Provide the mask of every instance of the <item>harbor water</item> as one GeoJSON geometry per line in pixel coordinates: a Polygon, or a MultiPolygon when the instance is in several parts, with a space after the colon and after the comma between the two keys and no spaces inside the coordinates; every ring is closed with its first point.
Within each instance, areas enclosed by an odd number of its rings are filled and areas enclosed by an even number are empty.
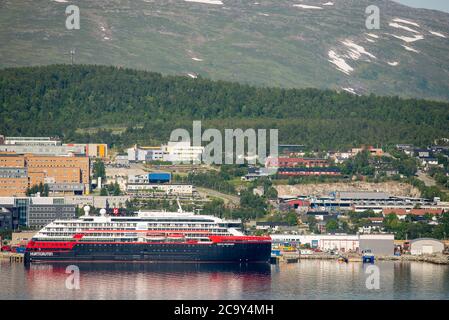
{"type": "Polygon", "coordinates": [[[0,264],[0,299],[237,299],[400,299],[404,300],[417,299],[449,299],[449,266],[418,262],[381,261],[374,264],[377,268],[366,269],[371,265],[357,262],[341,263],[331,260],[303,260],[298,263],[276,265],[260,264],[251,265],[215,264],[150,264],[146,263],[106,264],[81,264],[68,268],[63,264],[37,264],[26,267],[22,264],[2,260],[0,264]],[[373,270],[377,270],[379,275],[378,289],[366,285],[373,270]],[[73,279],[73,274],[69,271],[79,267],[79,288],[68,285],[73,279]]]}

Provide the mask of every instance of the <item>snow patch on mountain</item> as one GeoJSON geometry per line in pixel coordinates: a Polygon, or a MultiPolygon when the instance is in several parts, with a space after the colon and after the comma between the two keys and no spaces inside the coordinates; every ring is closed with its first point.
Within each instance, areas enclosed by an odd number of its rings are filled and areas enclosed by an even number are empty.
{"type": "Polygon", "coordinates": [[[342,88],[343,90],[354,95],[358,95],[354,88],[348,87],[344,88],[342,88]]]}
{"type": "Polygon", "coordinates": [[[396,28],[405,30],[411,32],[419,34],[420,32],[411,28],[410,28],[406,26],[401,25],[397,23],[389,23],[389,26],[396,28]]]}
{"type": "Polygon", "coordinates": [[[220,0],[183,0],[186,2],[192,2],[197,3],[210,4],[219,5],[223,5],[223,2],[220,0]]]}
{"type": "Polygon", "coordinates": [[[391,66],[395,66],[399,65],[399,62],[395,61],[393,62],[386,62],[391,66]]]}
{"type": "Polygon", "coordinates": [[[336,51],[330,50],[328,53],[329,58],[331,58],[328,61],[335,65],[338,68],[336,69],[348,75],[354,70],[350,65],[346,63],[346,61],[335,52],[336,51]]]}
{"type": "Polygon", "coordinates": [[[432,35],[439,36],[437,37],[447,38],[445,35],[439,32],[429,31],[432,35]]]}
{"type": "Polygon", "coordinates": [[[423,40],[424,38],[424,36],[422,35],[417,35],[414,37],[409,37],[403,36],[391,35],[394,37],[402,40],[408,43],[411,43],[419,40],[423,40]]]}
{"type": "Polygon", "coordinates": [[[292,6],[301,8],[306,9],[323,9],[322,7],[314,6],[299,4],[295,4],[292,6]]]}
{"type": "Polygon", "coordinates": [[[370,37],[377,39],[379,39],[379,36],[375,34],[371,33],[364,33],[370,37]]]}
{"type": "Polygon", "coordinates": [[[402,45],[402,47],[403,47],[408,51],[414,52],[415,53],[420,53],[419,51],[415,49],[405,45],[402,45]]]}
{"type": "Polygon", "coordinates": [[[363,55],[366,55],[374,59],[376,59],[376,57],[372,54],[365,50],[365,48],[361,46],[356,44],[352,41],[348,39],[347,39],[344,41],[341,42],[351,50],[348,53],[352,59],[357,60],[363,55]]]}
{"type": "Polygon", "coordinates": [[[396,18],[392,20],[395,22],[403,23],[407,24],[412,25],[416,27],[420,27],[420,25],[418,23],[411,21],[399,18],[396,18]]]}

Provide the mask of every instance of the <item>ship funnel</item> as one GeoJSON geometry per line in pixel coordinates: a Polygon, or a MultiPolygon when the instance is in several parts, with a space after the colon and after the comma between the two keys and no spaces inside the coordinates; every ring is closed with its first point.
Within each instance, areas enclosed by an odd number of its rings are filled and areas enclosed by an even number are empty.
{"type": "Polygon", "coordinates": [[[102,216],[106,216],[106,209],[102,208],[100,211],[100,215],[102,216]]]}
{"type": "Polygon", "coordinates": [[[85,207],[84,205],[84,209],[83,207],[85,214],[85,216],[89,216],[90,206],[86,205],[85,207]]]}

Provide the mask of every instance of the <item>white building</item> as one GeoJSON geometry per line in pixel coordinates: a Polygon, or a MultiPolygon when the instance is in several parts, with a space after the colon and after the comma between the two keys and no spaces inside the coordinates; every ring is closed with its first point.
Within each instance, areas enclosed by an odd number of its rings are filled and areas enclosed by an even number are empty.
{"type": "Polygon", "coordinates": [[[162,149],[161,148],[153,147],[139,147],[135,146],[132,148],[127,149],[128,160],[132,162],[139,162],[160,161],[164,160],[164,153],[162,149]]]}
{"type": "Polygon", "coordinates": [[[16,145],[37,146],[60,146],[61,144],[61,140],[57,138],[45,137],[5,137],[4,140],[4,144],[9,145],[16,145]]]}
{"type": "Polygon", "coordinates": [[[283,242],[302,244],[307,244],[312,248],[317,248],[323,251],[327,251],[334,250],[342,252],[346,252],[350,251],[355,252],[360,252],[361,250],[370,249],[374,254],[391,255],[394,253],[394,235],[392,234],[353,235],[342,234],[332,235],[286,235],[272,234],[271,237],[274,243],[285,243],[283,242]]]}
{"type": "Polygon", "coordinates": [[[176,162],[187,163],[197,163],[201,162],[202,156],[205,147],[199,146],[191,146],[190,142],[175,142],[169,141],[167,145],[162,145],[161,147],[164,154],[164,161],[176,162]]]}
{"type": "Polygon", "coordinates": [[[358,251],[359,247],[359,235],[282,235],[274,234],[270,236],[274,242],[282,243],[285,242],[301,244],[307,244],[313,248],[317,248],[324,251],[333,250],[341,251],[345,252],[352,251],[358,251]]]}
{"type": "Polygon", "coordinates": [[[156,194],[174,195],[178,195],[193,196],[193,185],[189,184],[159,184],[139,183],[133,184],[128,182],[127,188],[127,192],[132,193],[138,193],[145,192],[149,194],[153,193],[156,194]]]}
{"type": "Polygon", "coordinates": [[[131,200],[131,196],[125,195],[121,196],[65,196],[64,198],[66,204],[72,204],[77,206],[81,208],[86,205],[93,206],[97,208],[105,208],[106,206],[113,207],[126,207],[126,202],[131,200]]]}
{"type": "Polygon", "coordinates": [[[410,244],[410,250],[412,255],[418,255],[429,254],[442,253],[444,250],[444,246],[443,242],[440,241],[435,239],[427,238],[421,238],[413,240],[412,240],[410,244]]]}

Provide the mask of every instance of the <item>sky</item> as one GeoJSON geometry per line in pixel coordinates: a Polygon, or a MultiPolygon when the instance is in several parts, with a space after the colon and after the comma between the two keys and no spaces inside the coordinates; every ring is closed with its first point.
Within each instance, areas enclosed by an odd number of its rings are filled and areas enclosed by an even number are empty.
{"type": "Polygon", "coordinates": [[[393,0],[396,2],[412,7],[420,8],[433,9],[448,12],[449,14],[449,0],[393,0]]]}

